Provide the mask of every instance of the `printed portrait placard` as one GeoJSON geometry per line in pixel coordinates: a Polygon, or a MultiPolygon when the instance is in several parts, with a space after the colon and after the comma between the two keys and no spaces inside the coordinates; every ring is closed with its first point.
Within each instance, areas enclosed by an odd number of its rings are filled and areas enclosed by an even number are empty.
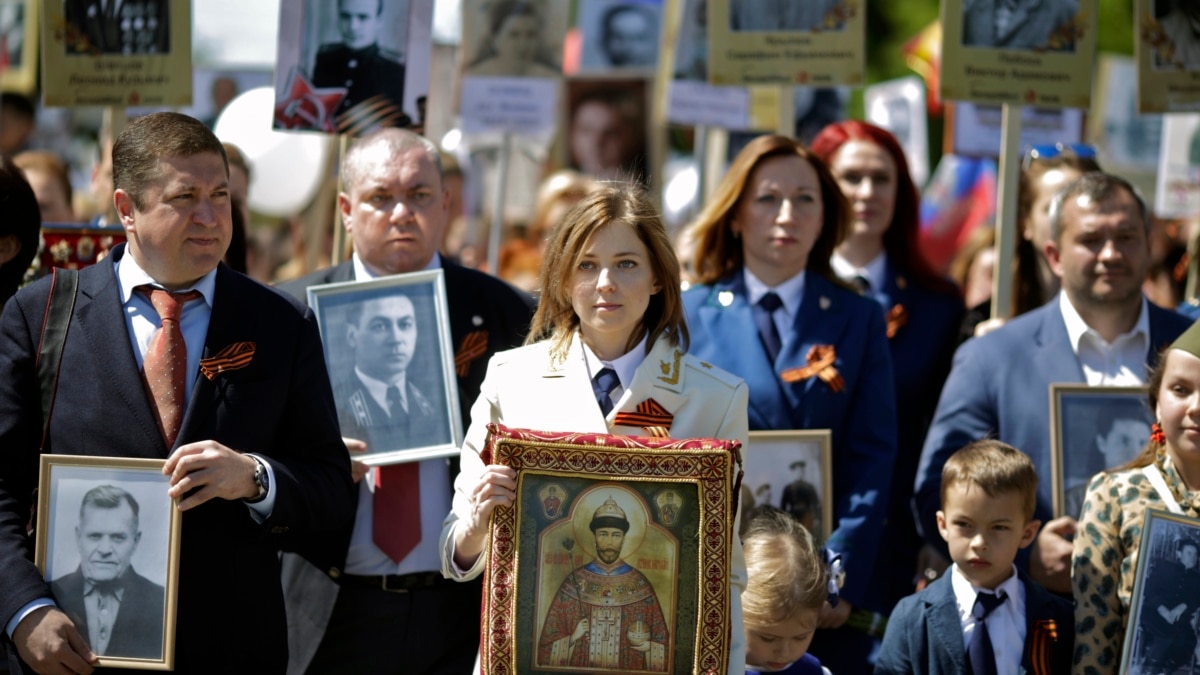
{"type": "Polygon", "coordinates": [[[191,5],[187,0],[124,0],[120,3],[101,0],[68,0],[44,3],[42,89],[46,106],[178,107],[190,105],[192,100],[191,5]]]}
{"type": "Polygon", "coordinates": [[[37,88],[37,73],[39,26],[39,2],[35,0],[0,0],[0,90],[16,92],[32,97],[37,88]]]}
{"type": "Polygon", "coordinates": [[[1137,75],[1138,111],[1142,113],[1177,112],[1200,109],[1200,3],[1175,0],[1135,0],[1134,8],[1136,28],[1135,39],[1135,50],[1138,67],[1137,75]]]}
{"type": "Polygon", "coordinates": [[[810,0],[780,3],[773,0],[708,0],[707,15],[709,50],[709,81],[716,85],[752,84],[823,86],[858,86],[864,83],[865,54],[864,45],[866,3],[861,0],[810,0]]]}
{"type": "Polygon", "coordinates": [[[1012,104],[1043,107],[1064,107],[1087,108],[1090,102],[1092,75],[1096,46],[1098,0],[1020,0],[1016,11],[1000,11],[992,0],[943,0],[941,10],[943,41],[941,96],[947,100],[970,101],[983,104],[1012,104]]]}

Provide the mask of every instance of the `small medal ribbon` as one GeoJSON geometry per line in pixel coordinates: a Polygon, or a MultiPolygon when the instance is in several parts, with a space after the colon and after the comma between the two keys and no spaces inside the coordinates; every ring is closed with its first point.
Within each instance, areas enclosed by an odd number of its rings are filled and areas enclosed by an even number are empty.
{"type": "Polygon", "coordinates": [[[218,374],[243,368],[249,364],[255,354],[256,346],[255,342],[237,342],[225,347],[212,357],[201,359],[199,366],[202,374],[211,381],[215,379],[218,374]]]}
{"type": "Polygon", "coordinates": [[[781,374],[781,379],[786,383],[795,383],[816,376],[827,384],[834,393],[840,392],[844,387],[844,382],[834,365],[836,361],[836,353],[833,345],[813,345],[806,355],[807,365],[787,370],[781,374]]]}
{"type": "Polygon", "coordinates": [[[673,421],[673,414],[652,398],[648,398],[637,405],[636,412],[621,411],[615,414],[613,425],[636,427],[642,427],[652,436],[663,438],[668,437],[668,431],[673,421]]]}

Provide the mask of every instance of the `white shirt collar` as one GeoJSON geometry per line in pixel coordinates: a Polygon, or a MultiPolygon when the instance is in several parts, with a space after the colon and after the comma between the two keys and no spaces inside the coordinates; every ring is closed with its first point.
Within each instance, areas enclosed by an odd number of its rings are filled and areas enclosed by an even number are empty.
{"type": "MultiPolygon", "coordinates": [[[[369,280],[380,278],[380,276],[372,273],[362,260],[358,253],[354,252],[352,255],[352,262],[356,281],[369,280]]],[[[421,270],[413,270],[416,271],[424,271],[438,269],[442,268],[440,254],[436,250],[429,263],[421,270]]]]}
{"type": "Polygon", "coordinates": [[[789,316],[795,316],[802,302],[805,287],[806,269],[774,287],[768,286],[754,275],[747,267],[743,266],[743,273],[749,304],[754,305],[768,292],[775,292],[780,298],[784,309],[789,316]]]}
{"type": "Polygon", "coordinates": [[[831,257],[831,265],[835,274],[844,281],[851,281],[857,276],[861,276],[867,279],[873,292],[881,290],[885,282],[886,266],[887,259],[885,250],[881,252],[863,267],[856,267],[835,251],[831,257]]]}
{"type": "Polygon", "coordinates": [[[960,607],[965,607],[967,614],[971,612],[975,602],[976,596],[979,592],[1002,594],[1007,595],[1010,601],[1018,597],[1018,593],[1023,590],[1015,565],[1012,566],[1012,573],[1010,577],[1000,584],[993,590],[974,586],[965,576],[956,562],[953,567],[953,573],[951,577],[952,586],[960,607]]]}
{"type": "MultiPolygon", "coordinates": [[[[137,286],[149,284],[162,289],[162,284],[155,280],[140,267],[127,247],[123,256],[115,262],[116,273],[122,298],[122,304],[127,305],[137,286]]],[[[215,267],[191,286],[176,292],[185,292],[191,290],[199,291],[207,304],[211,309],[215,292],[215,279],[217,271],[215,267]]]]}
{"type": "Polygon", "coordinates": [[[619,357],[611,361],[606,361],[598,357],[579,336],[580,341],[588,368],[589,374],[592,378],[603,368],[612,368],[617,374],[620,386],[624,389],[630,386],[636,370],[644,359],[646,354],[647,335],[644,334],[640,342],[631,350],[619,357]]]}
{"type": "Polygon", "coordinates": [[[402,403],[407,409],[406,380],[406,373],[401,373],[399,378],[395,383],[390,385],[368,375],[356,366],[355,371],[357,377],[375,401],[390,415],[389,406],[387,402],[387,390],[392,386],[398,387],[402,403]]]}
{"type": "Polygon", "coordinates": [[[1144,295],[1141,298],[1141,305],[1138,319],[1131,331],[1121,334],[1111,343],[1107,343],[1095,330],[1088,326],[1069,300],[1065,292],[1059,291],[1059,305],[1066,327],[1072,350],[1078,355],[1083,337],[1090,334],[1093,339],[1097,340],[1102,344],[1115,344],[1130,337],[1138,335],[1145,336],[1146,344],[1149,345],[1150,335],[1148,305],[1144,295]]]}

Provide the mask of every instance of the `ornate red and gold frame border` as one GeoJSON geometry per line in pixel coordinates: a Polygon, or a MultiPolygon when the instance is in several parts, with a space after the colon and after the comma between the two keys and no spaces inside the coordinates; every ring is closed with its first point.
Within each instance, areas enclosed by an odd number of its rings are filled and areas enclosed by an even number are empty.
{"type": "Polygon", "coordinates": [[[485,580],[481,650],[482,672],[497,675],[546,672],[640,672],[725,673],[730,649],[730,565],[737,494],[741,477],[740,442],[711,439],[670,439],[593,434],[539,432],[491,424],[483,461],[513,467],[518,471],[517,504],[497,507],[492,516],[485,580]],[[605,560],[596,532],[614,521],[625,528],[617,545],[618,561],[605,560]],[[600,632],[601,614],[609,620],[607,633],[600,632]],[[556,624],[569,626],[565,633],[555,633],[556,624]]]}

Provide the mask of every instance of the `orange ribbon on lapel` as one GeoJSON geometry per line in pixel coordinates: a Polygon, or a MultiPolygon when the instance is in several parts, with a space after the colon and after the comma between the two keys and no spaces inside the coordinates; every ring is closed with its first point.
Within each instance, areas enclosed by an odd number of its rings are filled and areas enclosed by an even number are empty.
{"type": "Polygon", "coordinates": [[[214,380],[218,374],[243,368],[249,364],[255,354],[256,346],[255,342],[236,342],[224,348],[212,357],[201,359],[199,366],[202,374],[210,380],[214,380]]]}
{"type": "Polygon", "coordinates": [[[649,398],[637,405],[636,412],[619,412],[615,415],[613,424],[622,426],[643,427],[651,436],[665,438],[669,436],[668,431],[673,421],[673,414],[652,398],[649,398]]]}
{"type": "Polygon", "coordinates": [[[834,393],[840,392],[844,386],[844,382],[834,365],[836,361],[836,353],[833,345],[813,345],[806,355],[807,365],[802,367],[794,368],[784,371],[781,375],[781,379],[787,383],[793,383],[807,379],[815,375],[827,384],[834,393]]]}
{"type": "Polygon", "coordinates": [[[908,320],[907,309],[901,304],[897,304],[888,311],[886,318],[886,332],[888,339],[892,339],[902,327],[906,325],[908,320]]]}
{"type": "Polygon", "coordinates": [[[485,355],[487,351],[488,335],[487,330],[478,330],[470,333],[465,336],[456,351],[455,358],[456,373],[460,377],[466,376],[473,361],[481,356],[485,355]]]}
{"type": "Polygon", "coordinates": [[[1034,622],[1030,653],[1031,671],[1034,675],[1048,675],[1052,674],[1054,644],[1058,639],[1058,630],[1055,620],[1050,619],[1046,620],[1039,620],[1034,622]]]}

